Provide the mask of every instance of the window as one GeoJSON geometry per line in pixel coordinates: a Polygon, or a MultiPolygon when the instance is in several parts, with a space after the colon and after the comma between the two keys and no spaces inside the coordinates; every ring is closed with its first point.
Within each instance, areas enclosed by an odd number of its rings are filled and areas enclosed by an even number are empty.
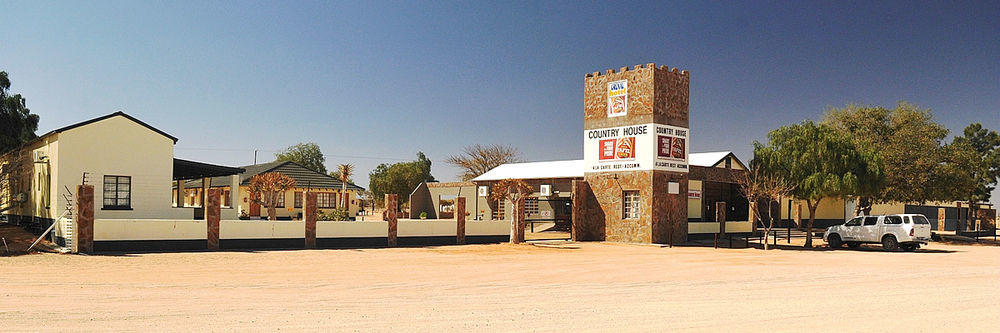
{"type": "Polygon", "coordinates": [[[866,226],[871,226],[876,225],[878,218],[877,216],[867,216],[869,217],[865,217],[864,220],[863,225],[866,226]]]}
{"type": "Polygon", "coordinates": [[[640,195],[639,191],[623,191],[623,218],[628,219],[634,219],[639,218],[640,214],[640,195]]]}
{"type": "Polygon", "coordinates": [[[914,224],[918,224],[929,225],[930,223],[926,218],[925,216],[921,215],[917,215],[913,216],[913,222],[914,224]]]}
{"type": "Polygon", "coordinates": [[[131,177],[127,176],[104,176],[103,197],[103,209],[131,209],[130,195],[131,191],[131,177]]]}
{"type": "Polygon", "coordinates": [[[525,201],[525,214],[528,215],[535,215],[539,214],[539,199],[537,198],[526,198],[525,201]]]}
{"type": "Polygon", "coordinates": [[[336,201],[335,193],[325,192],[317,193],[317,208],[336,208],[336,201]]]}
{"type": "Polygon", "coordinates": [[[898,216],[888,216],[886,217],[885,218],[885,224],[902,224],[903,222],[903,220],[898,216]]]}
{"type": "Polygon", "coordinates": [[[285,192],[276,192],[275,205],[276,208],[284,208],[285,206],[285,192]]]}
{"type": "Polygon", "coordinates": [[[495,208],[497,208],[492,211],[492,219],[495,220],[501,220],[505,218],[505,201],[501,200],[496,202],[495,208]]]}
{"type": "Polygon", "coordinates": [[[845,222],[845,226],[860,226],[863,219],[862,217],[857,217],[853,219],[852,219],[846,223],[845,222]]]}
{"type": "Polygon", "coordinates": [[[294,208],[302,208],[303,206],[303,192],[294,192],[293,205],[294,208]]]}
{"type": "Polygon", "coordinates": [[[223,195],[223,199],[222,199],[224,208],[225,207],[231,207],[231,201],[230,190],[223,190],[222,197],[223,195]]]}

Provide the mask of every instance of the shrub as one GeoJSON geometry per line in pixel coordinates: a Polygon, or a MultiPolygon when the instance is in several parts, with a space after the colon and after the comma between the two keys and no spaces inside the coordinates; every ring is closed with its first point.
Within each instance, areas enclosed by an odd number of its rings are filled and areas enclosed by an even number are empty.
{"type": "Polygon", "coordinates": [[[347,221],[349,218],[349,212],[345,209],[341,208],[337,208],[332,210],[328,213],[324,211],[319,211],[317,215],[317,220],[324,221],[347,221]]]}

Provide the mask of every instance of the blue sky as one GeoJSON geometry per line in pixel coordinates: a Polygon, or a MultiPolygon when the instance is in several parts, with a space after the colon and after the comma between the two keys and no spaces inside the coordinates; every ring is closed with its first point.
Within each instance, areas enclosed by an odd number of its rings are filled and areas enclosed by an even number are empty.
{"type": "Polygon", "coordinates": [[[814,1],[780,2],[520,2],[374,1],[352,2],[147,1],[95,2],[4,1],[0,8],[0,69],[10,72],[13,92],[24,94],[32,111],[40,115],[39,133],[121,109],[179,138],[177,157],[231,165],[252,164],[254,148],[260,161],[270,160],[277,149],[301,142],[317,142],[327,156],[327,166],[354,162],[360,174],[355,181],[366,187],[367,173],[379,163],[412,160],[420,150],[434,161],[433,174],[440,180],[455,180],[458,172],[443,161],[469,143],[509,143],[522,151],[526,161],[582,158],[583,79],[586,73],[652,62],[691,71],[691,148],[693,152],[731,150],[748,161],[753,140],[763,140],[770,129],[805,119],[818,119],[827,107],[856,103],[892,106],[902,99],[933,110],[936,119],[957,134],[970,122],[981,122],[990,129],[1000,129],[1000,2],[822,2],[814,1]]]}

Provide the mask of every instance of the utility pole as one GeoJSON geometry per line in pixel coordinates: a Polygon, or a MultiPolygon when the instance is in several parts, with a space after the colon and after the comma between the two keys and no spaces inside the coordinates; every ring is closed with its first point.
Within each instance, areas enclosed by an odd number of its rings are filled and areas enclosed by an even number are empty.
{"type": "Polygon", "coordinates": [[[257,154],[258,150],[255,149],[254,152],[254,160],[253,164],[256,165],[257,163],[257,154]]]}

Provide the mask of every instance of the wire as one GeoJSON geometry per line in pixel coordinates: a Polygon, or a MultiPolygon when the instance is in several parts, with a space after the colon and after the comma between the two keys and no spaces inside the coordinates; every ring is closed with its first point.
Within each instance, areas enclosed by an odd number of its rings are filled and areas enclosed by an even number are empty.
{"type": "MultiPolygon", "coordinates": [[[[280,150],[251,149],[220,148],[185,148],[175,147],[175,150],[185,150],[208,151],[225,151],[248,152],[256,151],[259,152],[280,152],[280,150]]],[[[412,159],[388,157],[374,156],[352,155],[322,154],[325,156],[323,157],[344,158],[368,159],[402,161],[411,161],[412,159]]]]}

